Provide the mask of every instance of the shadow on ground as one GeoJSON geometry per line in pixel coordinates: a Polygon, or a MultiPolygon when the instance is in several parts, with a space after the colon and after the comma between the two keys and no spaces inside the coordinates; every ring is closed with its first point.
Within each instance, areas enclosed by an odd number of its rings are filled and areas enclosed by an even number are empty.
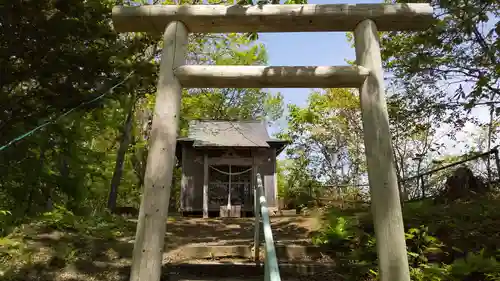
{"type": "MultiPolygon", "coordinates": [[[[166,244],[167,250],[171,250],[182,245],[190,243],[205,243],[217,245],[240,245],[244,242],[249,242],[253,241],[254,235],[254,219],[250,218],[228,219],[202,219],[184,218],[180,217],[167,224],[167,229],[166,244]]],[[[274,217],[271,219],[274,238],[277,243],[292,241],[301,241],[308,240],[311,234],[319,228],[316,219],[308,217],[297,217],[274,217]]]]}
{"type": "MultiPolygon", "coordinates": [[[[10,243],[0,244],[0,280],[24,281],[41,280],[128,280],[136,225],[134,220],[123,220],[116,224],[109,224],[62,229],[45,226],[26,226],[22,230],[12,234],[5,239],[10,243]]],[[[250,218],[232,219],[204,219],[175,217],[167,223],[165,250],[165,255],[174,254],[169,260],[175,264],[175,252],[182,252],[183,247],[191,245],[241,245],[248,246],[252,244],[254,233],[254,220],[250,218]]],[[[317,227],[313,218],[299,217],[272,218],[272,225],[275,241],[284,244],[293,242],[306,243],[310,235],[317,227]]]]}

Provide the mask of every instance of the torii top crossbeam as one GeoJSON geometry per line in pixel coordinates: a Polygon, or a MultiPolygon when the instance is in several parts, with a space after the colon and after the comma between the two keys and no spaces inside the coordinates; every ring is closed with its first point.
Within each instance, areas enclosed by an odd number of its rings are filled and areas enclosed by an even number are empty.
{"type": "Polygon", "coordinates": [[[316,4],[294,5],[264,5],[260,6],[224,5],[150,5],[131,7],[120,6],[114,7],[112,14],[113,22],[116,32],[163,32],[168,23],[174,21],[180,21],[184,23],[190,32],[199,33],[259,32],[304,32],[353,31],[359,22],[369,18],[375,22],[379,31],[423,30],[429,27],[433,21],[433,9],[429,4],[419,3],[415,4],[316,4]]]}

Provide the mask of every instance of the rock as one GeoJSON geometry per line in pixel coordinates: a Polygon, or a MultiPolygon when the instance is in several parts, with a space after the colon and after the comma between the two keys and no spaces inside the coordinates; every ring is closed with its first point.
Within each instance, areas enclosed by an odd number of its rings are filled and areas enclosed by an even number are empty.
{"type": "Polygon", "coordinates": [[[448,200],[455,200],[463,198],[467,198],[471,196],[483,194],[487,191],[487,187],[480,178],[476,177],[473,173],[468,167],[462,166],[463,167],[458,167],[446,181],[445,186],[444,193],[440,196],[448,200]]]}
{"type": "Polygon", "coordinates": [[[137,208],[128,206],[123,206],[125,207],[116,207],[113,212],[113,213],[118,215],[134,217],[138,217],[139,211],[137,208]]]}

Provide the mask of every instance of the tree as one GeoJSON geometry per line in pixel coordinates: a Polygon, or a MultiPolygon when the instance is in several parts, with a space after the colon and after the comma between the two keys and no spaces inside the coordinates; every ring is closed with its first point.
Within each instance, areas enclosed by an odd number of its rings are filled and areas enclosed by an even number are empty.
{"type": "MultiPolygon", "coordinates": [[[[432,84],[442,86],[460,83],[450,101],[457,99],[464,102],[465,109],[469,109],[481,102],[497,101],[500,93],[498,86],[500,75],[498,70],[500,49],[500,23],[494,20],[499,16],[500,4],[495,0],[483,1],[460,1],[434,0],[430,2],[436,10],[437,21],[433,27],[423,32],[409,34],[405,32],[387,33],[382,42],[384,47],[383,55],[386,66],[396,77],[412,85],[432,84]],[[471,85],[468,90],[465,83],[471,85]]],[[[406,1],[397,1],[403,3],[406,1]]]]}
{"type": "MultiPolygon", "coordinates": [[[[142,184],[147,148],[148,123],[156,85],[157,61],[159,37],[141,33],[119,35],[114,32],[111,23],[111,8],[115,2],[93,0],[84,2],[46,1],[25,3],[15,1],[1,7],[1,31],[3,35],[0,45],[0,83],[2,106],[0,115],[1,145],[14,142],[1,150],[0,164],[8,171],[0,180],[2,201],[0,208],[10,210],[19,208],[16,214],[41,211],[53,204],[70,204],[76,208],[91,206],[95,209],[104,207],[107,196],[111,208],[118,204],[137,204],[139,191],[142,184]],[[14,138],[40,126],[44,126],[18,140],[14,138]],[[129,149],[129,139],[133,146],[129,149]]],[[[196,118],[260,118],[272,120],[282,113],[282,98],[257,89],[241,90],[228,90],[185,91],[182,133],[186,130],[187,121],[196,118]]],[[[265,62],[265,49],[244,35],[196,35],[192,34],[190,58],[198,63],[231,63],[244,64],[265,62]]]]}
{"type": "MultiPolygon", "coordinates": [[[[1,7],[1,22],[0,31],[3,37],[0,43],[0,85],[2,108],[0,115],[1,143],[8,145],[1,148],[0,165],[8,167],[9,171],[0,181],[2,192],[7,200],[1,202],[12,208],[18,208],[17,212],[37,212],[53,202],[65,202],[77,205],[93,190],[88,188],[88,181],[103,175],[107,169],[99,165],[106,157],[104,147],[99,147],[106,136],[112,140],[116,137],[107,127],[117,128],[119,124],[107,107],[114,107],[114,100],[133,86],[135,77],[141,76],[150,77],[155,68],[151,64],[143,64],[140,56],[153,38],[143,35],[139,41],[136,36],[117,36],[110,24],[111,2],[93,0],[84,2],[64,1],[43,1],[31,2],[11,1],[1,7]],[[57,120],[56,124],[47,126],[48,122],[57,120]],[[33,129],[38,130],[26,135],[21,135],[33,129]],[[26,178],[34,180],[26,186],[26,178]]],[[[148,79],[141,79],[142,84],[148,85],[148,79]]],[[[121,109],[113,108],[117,114],[121,109]]]]}
{"type": "MultiPolygon", "coordinates": [[[[272,94],[261,89],[184,89],[183,94],[180,121],[179,136],[187,135],[189,121],[200,119],[227,120],[242,120],[257,119],[269,121],[274,121],[283,115],[283,98],[281,94],[272,94]]],[[[212,34],[205,36],[191,35],[188,55],[188,63],[197,64],[222,65],[261,65],[266,63],[267,55],[263,45],[257,43],[251,38],[244,34],[212,34]]],[[[154,102],[154,95],[146,95],[144,100],[138,102],[141,104],[136,116],[137,127],[134,133],[133,144],[134,156],[132,156],[134,169],[140,186],[142,186],[147,156],[147,143],[150,127],[154,102]]],[[[178,194],[180,182],[180,171],[176,169],[170,205],[177,206],[178,194]]]]}
{"type": "MultiPolygon", "coordinates": [[[[359,99],[353,91],[345,89],[328,89],[310,94],[307,107],[301,108],[295,105],[289,105],[288,129],[280,136],[293,142],[287,150],[288,157],[293,159],[298,168],[297,173],[303,174],[305,170],[313,180],[330,186],[359,185],[363,175],[366,170],[362,141],[361,117],[359,107],[359,99]]],[[[289,175],[293,182],[297,182],[298,175],[289,175]]],[[[341,187],[336,192],[341,193],[341,187]]],[[[305,177],[304,181],[310,181],[305,177]]],[[[307,192],[311,195],[315,192],[307,192]]]]}
{"type": "MultiPolygon", "coordinates": [[[[283,99],[281,94],[273,95],[261,89],[195,89],[183,92],[183,99],[181,119],[181,135],[185,134],[188,122],[193,119],[226,119],[237,120],[260,119],[271,121],[275,120],[282,116],[283,112],[283,99]]],[[[264,46],[242,34],[233,33],[221,35],[210,35],[209,39],[200,39],[193,44],[189,49],[194,63],[198,64],[219,65],[261,65],[267,63],[267,55],[264,46]]]]}
{"type": "Polygon", "coordinates": [[[392,140],[401,192],[403,200],[418,194],[425,197],[424,179],[419,177],[414,181],[409,182],[403,179],[415,176],[426,170],[430,164],[433,157],[437,156],[443,147],[443,137],[454,135],[441,124],[449,117],[450,110],[444,106],[435,106],[436,99],[437,95],[433,87],[410,88],[408,85],[402,86],[395,81],[392,85],[388,100],[388,108],[390,120],[392,140]]]}
{"type": "MultiPolygon", "coordinates": [[[[424,111],[435,131],[443,121],[451,125],[449,137],[453,139],[455,130],[460,130],[468,121],[481,126],[479,122],[467,114],[475,107],[487,105],[493,118],[500,93],[498,89],[499,83],[498,59],[500,24],[494,20],[499,16],[499,1],[454,1],[438,0],[429,2],[435,7],[437,23],[424,32],[413,33],[401,32],[388,32],[383,34],[382,39],[383,50],[382,54],[385,66],[393,75],[393,81],[401,92],[396,95],[395,102],[404,104],[403,108],[412,116],[408,121],[424,111]]],[[[434,144],[426,148],[436,151],[441,149],[434,144]]],[[[421,128],[421,126],[409,126],[409,128],[421,128]]],[[[404,172],[402,165],[400,157],[400,169],[404,172]]],[[[407,1],[396,1],[403,4],[407,1]]],[[[433,139],[440,139],[437,135],[433,139]]],[[[487,143],[491,145],[491,138],[487,143]]],[[[425,157],[416,157],[422,160],[425,157]]]]}

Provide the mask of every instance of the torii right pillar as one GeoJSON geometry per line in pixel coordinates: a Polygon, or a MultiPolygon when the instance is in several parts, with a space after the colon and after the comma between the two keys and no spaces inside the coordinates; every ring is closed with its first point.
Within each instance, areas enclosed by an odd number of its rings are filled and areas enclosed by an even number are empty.
{"type": "Polygon", "coordinates": [[[360,87],[360,95],[366,156],[367,160],[372,212],[373,217],[381,281],[410,281],[402,212],[400,204],[397,178],[392,148],[388,114],[385,96],[384,80],[378,32],[377,26],[374,21],[367,19],[357,25],[354,32],[356,56],[357,64],[370,70],[370,74],[360,87]]]}

